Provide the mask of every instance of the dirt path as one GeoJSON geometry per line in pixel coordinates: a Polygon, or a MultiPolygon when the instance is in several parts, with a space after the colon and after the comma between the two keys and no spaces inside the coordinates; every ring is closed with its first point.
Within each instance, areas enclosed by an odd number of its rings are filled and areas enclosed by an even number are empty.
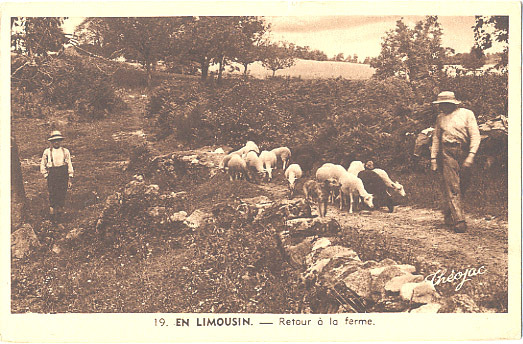
{"type": "MultiPolygon", "coordinates": [[[[469,267],[476,268],[485,266],[486,270],[501,276],[508,276],[508,222],[496,219],[492,220],[467,216],[468,232],[459,234],[454,232],[443,225],[442,215],[436,210],[398,205],[393,213],[388,213],[386,208],[370,212],[364,211],[357,213],[349,214],[347,210],[340,211],[337,205],[329,205],[327,217],[336,219],[343,228],[356,228],[360,233],[372,236],[377,234],[388,239],[390,244],[401,250],[410,249],[409,255],[422,266],[431,267],[435,271],[424,271],[432,274],[440,268],[449,270],[454,269],[462,271],[469,267]]],[[[269,192],[276,199],[287,198],[287,190],[283,176],[279,175],[276,183],[262,184],[261,187],[269,192]]],[[[317,214],[317,210],[313,208],[313,214],[317,214]]]]}

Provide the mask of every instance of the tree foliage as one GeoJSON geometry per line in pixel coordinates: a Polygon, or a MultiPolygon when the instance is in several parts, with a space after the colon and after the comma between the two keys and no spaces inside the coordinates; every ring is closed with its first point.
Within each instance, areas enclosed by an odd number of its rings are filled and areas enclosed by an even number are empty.
{"type": "Polygon", "coordinates": [[[262,63],[263,66],[273,72],[272,76],[274,77],[277,70],[288,68],[294,65],[295,63],[294,45],[286,42],[282,42],[278,43],[270,43],[265,46],[264,53],[264,57],[262,63]]]}
{"type": "Polygon", "coordinates": [[[437,16],[426,16],[424,20],[417,22],[414,28],[407,27],[402,18],[396,22],[396,28],[393,30],[389,30],[383,38],[380,55],[376,58],[369,61],[372,67],[376,68],[375,77],[383,79],[394,76],[399,76],[411,81],[420,80],[432,76],[436,76],[442,71],[444,62],[448,53],[452,52],[452,49],[442,47],[441,42],[441,37],[443,33],[437,16]]]}
{"type": "Polygon", "coordinates": [[[11,46],[19,53],[29,56],[47,56],[49,52],[58,52],[68,40],[65,35],[61,27],[65,18],[59,17],[13,17],[11,20],[12,33],[11,38],[11,46]]]}
{"type": "Polygon", "coordinates": [[[509,20],[509,16],[476,16],[476,22],[474,28],[475,46],[482,51],[484,51],[492,47],[493,39],[493,35],[495,41],[499,42],[504,44],[504,49],[495,68],[501,68],[505,73],[508,65],[508,56],[509,20]]]}

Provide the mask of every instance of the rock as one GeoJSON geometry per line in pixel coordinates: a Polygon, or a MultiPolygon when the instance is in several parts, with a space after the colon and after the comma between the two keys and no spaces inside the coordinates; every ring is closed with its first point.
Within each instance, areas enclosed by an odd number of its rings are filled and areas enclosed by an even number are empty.
{"type": "Polygon", "coordinates": [[[77,238],[84,233],[85,229],[80,227],[81,228],[75,228],[68,233],[65,238],[68,240],[73,240],[77,238]]]}
{"type": "Polygon", "coordinates": [[[408,274],[404,272],[399,268],[394,266],[389,266],[384,269],[375,270],[376,268],[368,270],[373,278],[372,290],[373,292],[373,298],[376,298],[376,300],[383,297],[386,293],[385,284],[395,277],[400,276],[408,274]]]}
{"type": "Polygon", "coordinates": [[[393,292],[399,292],[402,286],[406,283],[415,283],[423,281],[423,276],[419,275],[412,275],[411,273],[399,276],[393,278],[386,283],[384,287],[386,291],[393,292]]]}
{"type": "Polygon", "coordinates": [[[151,184],[146,187],[145,192],[146,195],[157,195],[159,192],[159,186],[155,184],[151,184]]]}
{"type": "Polygon", "coordinates": [[[313,237],[308,237],[298,244],[293,246],[287,247],[286,249],[291,259],[295,264],[303,266],[306,265],[306,257],[310,252],[312,248],[312,243],[313,237]]]}
{"type": "Polygon", "coordinates": [[[53,244],[52,251],[52,252],[56,254],[60,254],[61,253],[61,249],[60,246],[56,245],[58,244],[53,244]]]}
{"type": "Polygon", "coordinates": [[[434,303],[428,303],[430,304],[421,305],[423,306],[411,310],[410,313],[438,313],[439,310],[442,306],[440,304],[434,303]]]}
{"type": "Polygon", "coordinates": [[[223,148],[220,147],[216,149],[213,153],[218,154],[225,154],[225,150],[224,152],[223,148]]]}
{"type": "Polygon", "coordinates": [[[370,296],[371,290],[371,285],[372,279],[369,270],[361,269],[345,277],[343,281],[347,287],[353,290],[357,294],[362,297],[366,298],[370,296]]]}
{"type": "Polygon", "coordinates": [[[31,251],[41,245],[31,225],[29,224],[24,224],[23,226],[11,234],[11,252],[14,257],[20,259],[30,255],[31,251]]]}
{"type": "Polygon", "coordinates": [[[281,212],[288,220],[298,218],[312,218],[311,208],[309,204],[305,200],[300,198],[301,199],[283,200],[278,205],[281,212]]]}
{"type": "Polygon", "coordinates": [[[325,273],[325,278],[335,281],[341,280],[353,273],[362,268],[363,263],[359,260],[352,259],[347,260],[343,260],[340,265],[336,266],[337,264],[329,271],[325,273]]]}
{"type": "Polygon", "coordinates": [[[191,164],[199,164],[199,160],[195,158],[196,159],[191,160],[191,164]]]}
{"type": "Polygon", "coordinates": [[[185,219],[184,224],[188,227],[194,230],[204,224],[205,221],[209,216],[210,215],[200,210],[195,210],[192,214],[185,219]]]}
{"type": "Polygon", "coordinates": [[[306,272],[306,277],[311,275],[314,273],[320,274],[325,266],[332,260],[327,258],[325,259],[321,259],[316,261],[313,265],[309,266],[309,267],[306,272]]]}
{"type": "Polygon", "coordinates": [[[199,156],[195,154],[193,155],[185,156],[181,157],[181,160],[187,162],[191,162],[197,158],[199,156]]]}
{"type": "Polygon", "coordinates": [[[133,178],[134,179],[139,182],[143,182],[144,179],[142,175],[134,175],[133,178]]]}
{"type": "Polygon", "coordinates": [[[369,261],[364,262],[362,267],[367,269],[371,269],[377,267],[378,265],[378,263],[377,262],[373,260],[369,260],[369,261]]]}
{"type": "Polygon", "coordinates": [[[395,265],[398,263],[393,260],[389,258],[386,258],[378,263],[378,266],[383,267],[389,266],[391,265],[395,265]]]}
{"type": "Polygon", "coordinates": [[[187,213],[184,211],[180,211],[173,214],[169,217],[169,221],[172,222],[183,222],[187,217],[187,213]]]}
{"type": "Polygon", "coordinates": [[[121,193],[117,192],[108,197],[106,200],[105,205],[107,207],[115,206],[122,203],[122,197],[121,193]]]}
{"type": "Polygon", "coordinates": [[[320,238],[314,242],[314,246],[312,247],[312,251],[315,251],[319,249],[329,247],[327,246],[331,245],[331,241],[327,238],[325,237],[321,238],[320,238]]]}
{"type": "Polygon", "coordinates": [[[388,265],[383,265],[383,263],[388,260],[386,259],[379,263],[380,266],[372,269],[371,273],[374,277],[377,276],[381,275],[385,270],[391,267],[397,268],[398,269],[404,273],[414,273],[415,271],[415,267],[411,265],[404,264],[400,265],[397,264],[393,261],[391,260],[389,261],[394,262],[394,264],[388,265]]]}
{"type": "Polygon", "coordinates": [[[456,294],[449,298],[443,300],[443,304],[438,313],[477,313],[481,312],[481,310],[476,303],[469,295],[465,294],[456,294]]]}
{"type": "Polygon", "coordinates": [[[301,235],[305,236],[320,235],[325,236],[330,235],[337,234],[340,229],[339,223],[336,220],[328,218],[316,218],[310,219],[299,218],[285,221],[291,235],[301,235]]]}
{"type": "Polygon", "coordinates": [[[155,206],[156,207],[152,207],[148,208],[147,212],[151,217],[156,218],[158,217],[165,212],[165,207],[161,207],[155,206]]]}
{"type": "Polygon", "coordinates": [[[337,245],[333,246],[329,246],[321,250],[318,256],[318,258],[329,258],[333,259],[338,258],[348,258],[352,260],[360,260],[358,256],[353,250],[342,246],[337,245]]]}
{"type": "Polygon", "coordinates": [[[407,283],[403,284],[400,290],[400,295],[403,299],[408,301],[411,300],[416,303],[430,303],[436,299],[438,295],[437,294],[433,284],[428,281],[423,281],[416,283],[407,283]]]}
{"type": "Polygon", "coordinates": [[[173,192],[169,195],[173,198],[175,198],[186,199],[187,195],[187,192],[185,191],[181,191],[179,192],[173,192]]]}

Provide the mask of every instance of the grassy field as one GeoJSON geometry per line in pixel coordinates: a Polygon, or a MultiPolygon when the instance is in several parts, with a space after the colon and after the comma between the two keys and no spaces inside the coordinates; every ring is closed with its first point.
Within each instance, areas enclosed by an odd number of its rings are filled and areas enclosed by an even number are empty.
{"type": "MultiPolygon", "coordinates": [[[[345,62],[325,61],[316,61],[297,59],[295,65],[289,68],[276,71],[276,76],[294,77],[304,79],[315,79],[340,78],[357,80],[368,79],[374,74],[374,68],[370,67],[369,65],[345,62]]],[[[264,68],[260,62],[256,62],[248,66],[248,74],[253,77],[260,78],[266,78],[272,76],[272,71],[264,68]]],[[[232,72],[231,74],[239,75],[243,73],[243,66],[233,64],[241,70],[232,72]]],[[[210,70],[217,72],[217,66],[212,66],[210,70]]]]}

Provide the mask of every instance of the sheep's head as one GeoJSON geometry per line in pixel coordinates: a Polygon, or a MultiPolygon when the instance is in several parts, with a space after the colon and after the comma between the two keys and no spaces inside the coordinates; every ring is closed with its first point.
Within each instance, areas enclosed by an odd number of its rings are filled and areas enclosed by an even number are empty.
{"type": "Polygon", "coordinates": [[[372,194],[368,194],[367,196],[362,197],[363,200],[366,205],[370,208],[374,208],[373,201],[374,196],[372,194]]]}
{"type": "Polygon", "coordinates": [[[395,187],[397,191],[400,196],[405,197],[406,195],[403,185],[402,185],[396,181],[395,183],[395,187]]]}

